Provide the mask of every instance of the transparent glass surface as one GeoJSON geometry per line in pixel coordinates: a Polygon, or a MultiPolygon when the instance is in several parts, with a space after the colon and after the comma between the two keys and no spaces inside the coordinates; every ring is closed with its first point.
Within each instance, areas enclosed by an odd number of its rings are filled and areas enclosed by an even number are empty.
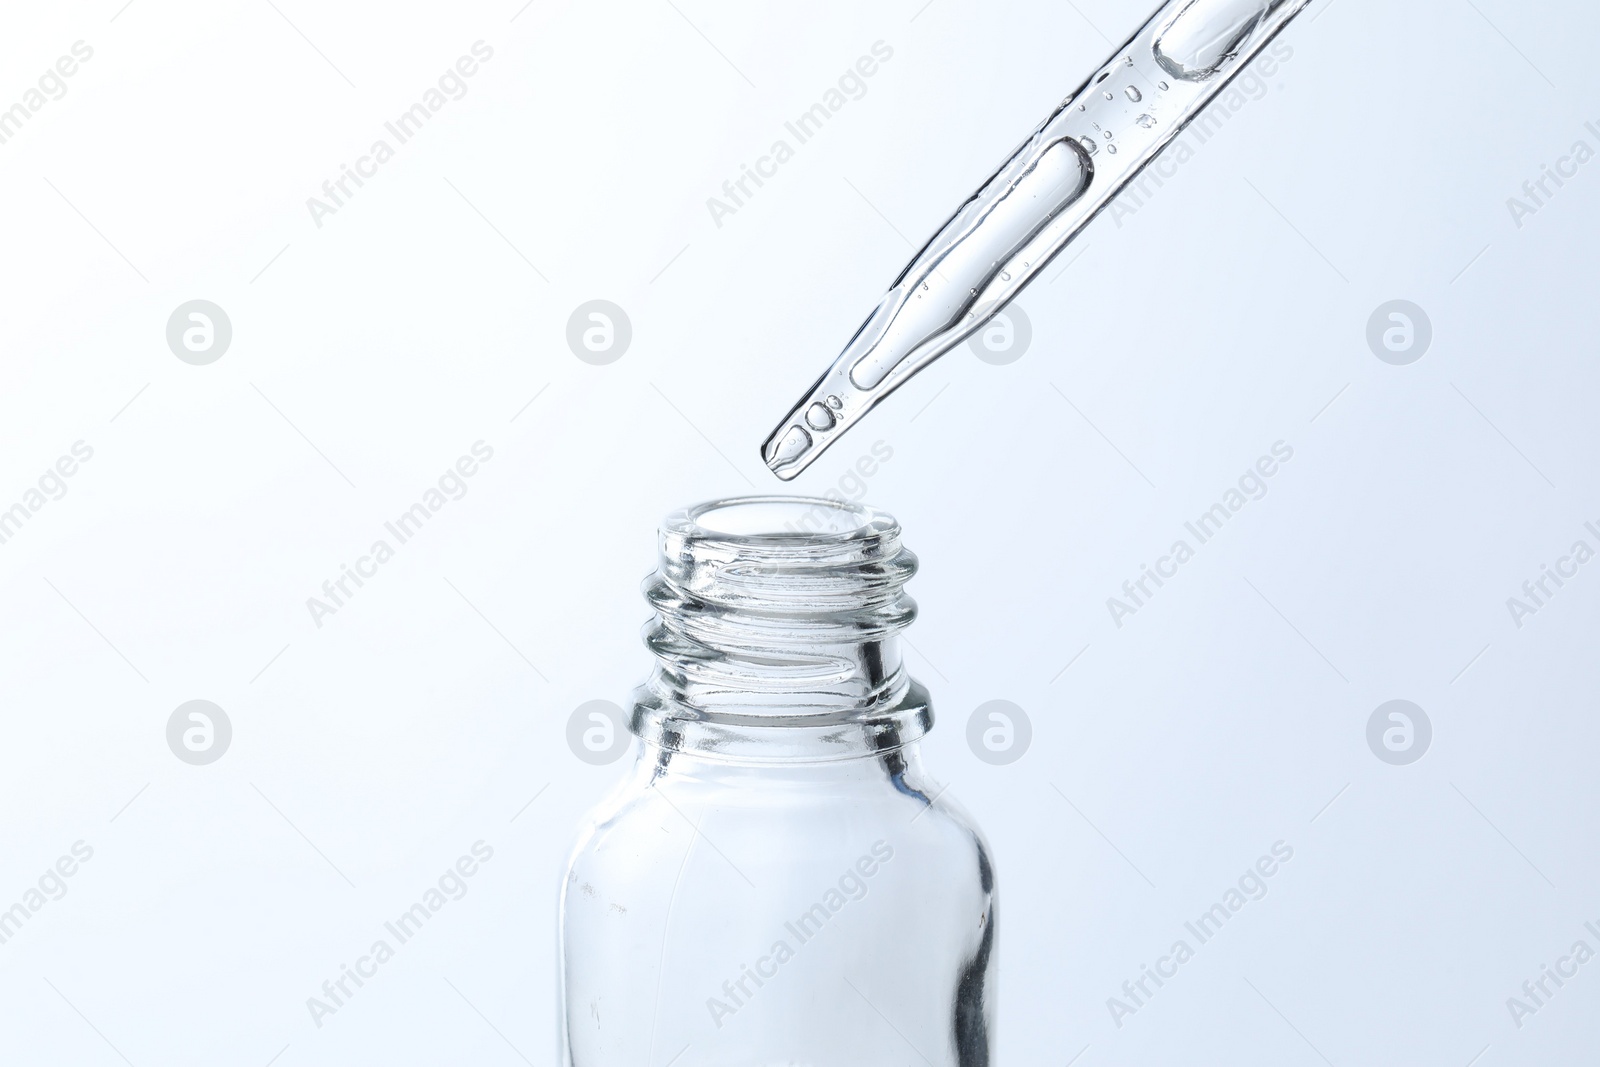
{"type": "Polygon", "coordinates": [[[832,364],[762,444],[762,459],[779,479],[791,480],[874,407],[931,362],[966,341],[996,315],[1089,225],[1226,87],[1307,6],[1311,0],[1168,0],[1073,93],[1067,96],[976,192],[969,197],[902,271],[832,364]]]}
{"type": "Polygon", "coordinates": [[[635,694],[632,726],[639,739],[627,777],[585,826],[561,891],[561,952],[564,1061],[572,1067],[775,1067],[779,1065],[976,1067],[992,1063],[996,884],[983,836],[922,769],[917,740],[933,723],[927,693],[903,670],[897,636],[914,618],[915,606],[903,589],[917,566],[892,518],[864,508],[801,498],[773,497],[719,502],[676,513],[661,528],[661,567],[644,584],[656,616],[644,633],[658,666],[635,694]]]}

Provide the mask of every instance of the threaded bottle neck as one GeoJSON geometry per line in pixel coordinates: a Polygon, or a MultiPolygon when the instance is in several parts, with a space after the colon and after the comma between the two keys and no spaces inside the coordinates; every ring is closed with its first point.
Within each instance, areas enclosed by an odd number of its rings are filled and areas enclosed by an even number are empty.
{"type": "Polygon", "coordinates": [[[901,544],[899,524],[891,516],[860,505],[806,497],[766,496],[716,500],[672,513],[661,526],[659,566],[642,587],[656,614],[643,633],[657,663],[648,682],[635,694],[635,731],[655,739],[680,735],[693,724],[726,740],[741,730],[781,727],[837,736],[872,722],[927,717],[926,696],[904,671],[897,635],[915,619],[916,605],[903,588],[917,569],[916,557],[901,544]]]}

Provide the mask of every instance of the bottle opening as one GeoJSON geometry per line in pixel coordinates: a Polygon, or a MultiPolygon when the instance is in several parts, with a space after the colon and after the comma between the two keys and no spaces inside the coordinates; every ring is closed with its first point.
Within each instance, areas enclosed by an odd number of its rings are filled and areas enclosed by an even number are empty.
{"type": "Polygon", "coordinates": [[[712,536],[742,539],[809,539],[817,536],[844,537],[872,529],[884,518],[870,508],[849,502],[793,496],[763,496],[735,498],[709,502],[688,510],[687,517],[693,524],[712,536]]]}

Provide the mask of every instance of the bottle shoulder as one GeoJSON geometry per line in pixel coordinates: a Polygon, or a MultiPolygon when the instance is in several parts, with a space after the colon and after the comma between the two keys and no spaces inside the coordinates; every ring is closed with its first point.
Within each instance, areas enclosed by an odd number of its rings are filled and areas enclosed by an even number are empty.
{"type": "Polygon", "coordinates": [[[595,808],[579,833],[570,868],[583,877],[625,877],[680,857],[694,839],[758,883],[757,868],[771,877],[788,877],[797,870],[870,852],[874,845],[894,851],[902,868],[926,868],[942,877],[966,869],[986,891],[993,878],[989,846],[977,824],[944,787],[910,768],[864,759],[849,767],[755,770],[694,767],[690,773],[640,773],[639,768],[595,808]]]}

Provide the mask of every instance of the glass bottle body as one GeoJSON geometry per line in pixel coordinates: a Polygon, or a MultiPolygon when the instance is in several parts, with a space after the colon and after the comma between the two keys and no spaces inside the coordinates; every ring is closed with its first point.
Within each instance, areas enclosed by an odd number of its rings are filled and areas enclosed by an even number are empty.
{"type": "Polygon", "coordinates": [[[640,741],[634,767],[620,792],[596,813],[572,862],[562,895],[565,1038],[570,1067],[666,1064],[682,1052],[678,1067],[813,1064],[846,1067],[925,1062],[939,1067],[989,1065],[994,929],[993,877],[986,845],[976,828],[923,775],[915,742],[889,752],[798,764],[742,764],[670,753],[640,741]]]}

